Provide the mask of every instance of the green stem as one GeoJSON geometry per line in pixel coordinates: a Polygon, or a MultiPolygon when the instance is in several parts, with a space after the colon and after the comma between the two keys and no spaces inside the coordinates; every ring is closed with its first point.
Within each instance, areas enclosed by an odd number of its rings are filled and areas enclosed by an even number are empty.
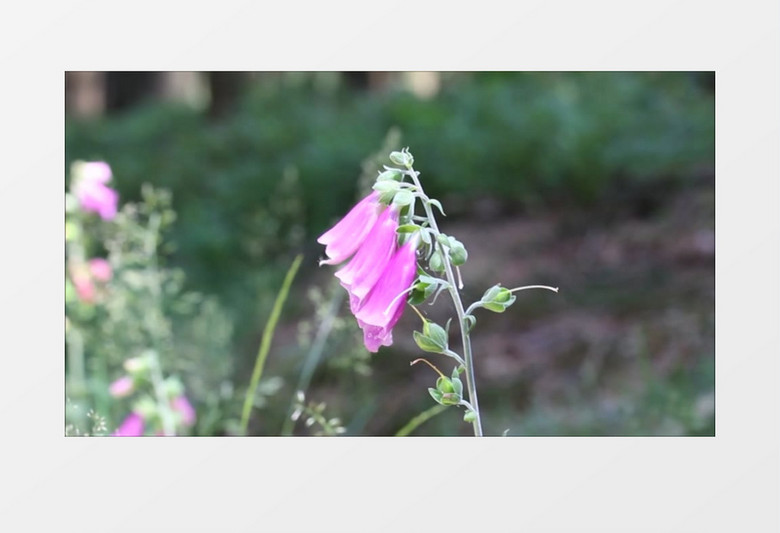
{"type": "Polygon", "coordinates": [[[154,355],[150,364],[151,380],[158,406],[164,436],[175,436],[175,420],[165,388],[160,355],[163,342],[166,336],[164,329],[164,316],[157,250],[161,225],[161,216],[157,213],[153,213],[150,217],[144,243],[144,251],[148,258],[147,271],[150,282],[149,288],[153,304],[152,308],[156,313],[146,313],[146,328],[152,347],[151,351],[154,355]]]}
{"type": "Polygon", "coordinates": [[[85,366],[83,344],[83,339],[79,330],[71,323],[66,338],[68,349],[67,353],[68,359],[69,388],[68,394],[71,399],[76,399],[73,403],[76,421],[75,426],[80,431],[86,431],[85,407],[87,392],[85,373],[85,366]]]}
{"type": "Polygon", "coordinates": [[[413,418],[396,433],[395,436],[407,436],[424,423],[435,416],[446,410],[448,406],[437,404],[421,413],[413,418]]]}
{"type": "MultiPolygon", "coordinates": [[[[474,436],[483,436],[474,372],[473,357],[467,323],[466,324],[464,309],[456,284],[449,255],[446,249],[436,239],[436,245],[439,249],[444,259],[445,270],[448,283],[448,288],[454,304],[459,322],[465,362],[467,387],[470,403],[476,416],[473,422],[474,436]]],[[[432,230],[437,234],[440,233],[429,202],[422,202],[432,230]]],[[[421,193],[422,187],[418,178],[418,173],[410,167],[407,173],[411,178],[421,193]]]]}
{"type": "Polygon", "coordinates": [[[251,379],[249,387],[247,390],[243,407],[240,427],[242,435],[246,433],[249,417],[256,391],[270,347],[274,331],[293,280],[303,258],[303,254],[299,254],[294,260],[285,277],[282,285],[274,303],[271,313],[264,329],[262,338],[251,379]]]}
{"type": "Polygon", "coordinates": [[[151,351],[154,355],[150,358],[151,362],[150,367],[151,380],[153,388],[159,408],[159,409],[164,436],[175,436],[175,422],[173,418],[173,414],[170,408],[170,403],[165,389],[164,380],[158,355],[156,351],[151,351]]]}

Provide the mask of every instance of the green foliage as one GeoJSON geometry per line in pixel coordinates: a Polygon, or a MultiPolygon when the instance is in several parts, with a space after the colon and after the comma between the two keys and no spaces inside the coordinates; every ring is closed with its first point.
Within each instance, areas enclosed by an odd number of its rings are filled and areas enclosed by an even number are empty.
{"type": "Polygon", "coordinates": [[[609,196],[609,190],[663,177],[677,181],[686,179],[694,168],[714,164],[714,96],[704,91],[690,73],[497,73],[457,77],[433,100],[421,100],[403,91],[355,94],[303,75],[257,86],[230,119],[213,124],[201,113],[158,103],[124,116],[83,123],[66,121],[66,159],[108,159],[121,179],[117,185],[124,200],[136,200],[141,184],[148,181],[172,191],[179,222],[172,237],[177,244],[174,261],[187,265],[189,279],[198,286],[234,290],[237,294],[257,293],[247,287],[235,288],[235,278],[250,265],[272,262],[277,255],[316,237],[355,200],[356,162],[375,149],[390,128],[399,127],[405,136],[404,143],[427,155],[422,170],[431,196],[495,196],[514,206],[557,201],[591,202],[609,196]]]}
{"type": "Polygon", "coordinates": [[[111,279],[100,285],[95,301],[83,301],[72,288],[72,268],[66,280],[66,387],[73,405],[73,434],[77,433],[86,421],[80,414],[89,408],[105,419],[102,426],[112,432],[132,406],[127,401],[110,397],[108,384],[125,374],[127,361],[152,350],[164,373],[180,377],[185,393],[194,400],[198,418],[197,433],[220,432],[226,422],[225,412],[230,410],[231,396],[233,322],[215,299],[184,288],[184,272],[165,265],[166,234],[176,216],[170,206],[170,193],[144,185],[141,202],[125,204],[112,222],[102,222],[82,212],[69,213],[67,222],[79,229],[65,246],[69,265],[79,264],[88,257],[106,255],[111,268],[111,279]]]}

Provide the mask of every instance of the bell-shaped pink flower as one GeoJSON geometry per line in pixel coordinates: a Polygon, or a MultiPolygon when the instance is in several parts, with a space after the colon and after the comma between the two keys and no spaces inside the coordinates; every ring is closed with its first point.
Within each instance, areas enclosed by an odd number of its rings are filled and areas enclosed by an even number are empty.
{"type": "Polygon", "coordinates": [[[101,258],[94,258],[89,260],[89,268],[90,272],[95,279],[102,282],[108,282],[112,276],[112,270],[108,260],[101,258]]]}
{"type": "Polygon", "coordinates": [[[396,249],[398,221],[398,208],[390,207],[383,211],[367,236],[365,240],[348,264],[334,274],[348,292],[350,297],[350,307],[353,314],[359,310],[368,294],[377,282],[396,249]]]}
{"type": "Polygon", "coordinates": [[[86,269],[82,268],[73,268],[71,274],[73,285],[80,300],[87,303],[94,303],[96,299],[96,289],[91,277],[86,269]]]}
{"type": "Polygon", "coordinates": [[[110,220],[114,218],[117,211],[118,193],[105,184],[113,177],[108,163],[98,161],[94,162],[78,163],[73,191],[84,211],[96,212],[105,220],[110,220]]]}
{"type": "Polygon", "coordinates": [[[317,242],[326,246],[325,253],[329,259],[323,260],[319,264],[338,264],[343,262],[355,253],[363,242],[375,223],[383,207],[379,202],[379,193],[374,191],[356,205],[335,225],[319,237],[317,242]]]}
{"type": "Polygon", "coordinates": [[[403,294],[410,288],[416,276],[416,253],[418,234],[412,238],[394,253],[378,280],[365,299],[362,306],[355,314],[357,320],[364,333],[364,344],[369,351],[376,352],[380,346],[389,346],[393,343],[392,330],[402,315],[406,299],[403,294]]]}
{"type": "Polygon", "coordinates": [[[134,389],[134,380],[129,376],[122,376],[109,385],[109,391],[110,395],[116,398],[120,398],[125,397],[132,393],[134,389]]]}
{"type": "Polygon", "coordinates": [[[196,417],[196,412],[188,400],[185,395],[179,395],[173,399],[171,403],[173,410],[179,413],[182,418],[182,423],[186,426],[191,426],[195,423],[196,417]]]}
{"type": "Polygon", "coordinates": [[[113,436],[143,436],[144,432],[144,419],[138,412],[131,412],[124,420],[114,433],[113,436]]]}

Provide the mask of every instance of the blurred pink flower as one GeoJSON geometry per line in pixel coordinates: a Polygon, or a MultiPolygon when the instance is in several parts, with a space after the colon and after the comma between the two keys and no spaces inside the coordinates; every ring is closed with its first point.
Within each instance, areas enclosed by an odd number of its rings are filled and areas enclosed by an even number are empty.
{"type": "Polygon", "coordinates": [[[362,305],[367,295],[379,279],[396,248],[398,221],[398,208],[392,207],[384,210],[371,229],[365,240],[348,264],[334,274],[348,292],[350,297],[350,306],[352,313],[356,313],[362,305]]]}
{"type": "Polygon", "coordinates": [[[96,296],[96,290],[91,276],[89,270],[84,267],[82,263],[70,269],[70,276],[78,297],[81,300],[87,303],[94,303],[96,296]]]}
{"type": "Polygon", "coordinates": [[[132,378],[128,376],[123,376],[112,382],[109,386],[109,391],[111,395],[116,398],[119,398],[127,396],[134,390],[134,382],[132,378]]]}
{"type": "Polygon", "coordinates": [[[179,395],[172,400],[172,408],[182,416],[182,421],[185,426],[192,426],[196,420],[196,412],[188,400],[185,395],[179,395]]]}
{"type": "Polygon", "coordinates": [[[138,412],[131,412],[124,420],[114,433],[113,436],[143,436],[144,432],[144,419],[138,412]]]}
{"type": "Polygon", "coordinates": [[[109,281],[112,277],[112,270],[108,260],[101,258],[94,258],[89,261],[89,269],[94,279],[103,282],[109,281]]]}
{"type": "Polygon", "coordinates": [[[112,270],[110,264],[105,259],[99,258],[93,258],[88,263],[74,262],[70,264],[70,277],[79,299],[87,303],[95,303],[99,294],[100,284],[109,281],[112,276],[112,270]],[[96,286],[95,281],[101,282],[96,286]]]}
{"type": "Polygon", "coordinates": [[[376,352],[380,346],[389,346],[393,343],[392,330],[402,315],[406,299],[403,295],[411,286],[416,276],[416,253],[418,233],[393,254],[376,283],[368,294],[361,308],[354,314],[364,333],[364,344],[369,351],[376,352]]]}
{"type": "Polygon", "coordinates": [[[329,259],[323,260],[319,264],[338,264],[343,262],[351,256],[362,244],[376,221],[383,207],[379,202],[379,193],[374,191],[357,204],[335,225],[319,237],[317,242],[326,246],[325,253],[329,259]]]}
{"type": "Polygon", "coordinates": [[[117,211],[118,193],[106,185],[113,175],[107,162],[82,162],[78,167],[74,189],[74,193],[84,211],[96,212],[105,220],[110,220],[114,218],[117,211]]]}

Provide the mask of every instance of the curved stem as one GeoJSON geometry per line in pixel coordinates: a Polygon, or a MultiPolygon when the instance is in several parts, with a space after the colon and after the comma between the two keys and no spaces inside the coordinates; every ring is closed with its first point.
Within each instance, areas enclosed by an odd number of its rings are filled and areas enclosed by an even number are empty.
{"type": "Polygon", "coordinates": [[[466,366],[465,362],[458,354],[453,351],[447,349],[442,353],[456,360],[459,364],[461,366],[465,368],[466,366]]]}
{"type": "MultiPolygon", "coordinates": [[[[464,309],[456,283],[448,252],[436,240],[436,245],[442,253],[448,285],[448,289],[454,304],[459,322],[465,362],[467,387],[470,403],[476,416],[473,425],[475,436],[483,436],[481,421],[478,404],[474,372],[473,357],[468,329],[465,319],[464,309]]],[[[422,202],[432,230],[438,234],[440,233],[429,202],[422,202]]],[[[412,179],[420,192],[422,192],[422,187],[418,179],[418,173],[410,167],[407,173],[412,179]]]]}
{"type": "Polygon", "coordinates": [[[539,288],[540,289],[546,289],[557,293],[558,292],[558,288],[557,287],[553,287],[542,285],[533,285],[529,286],[526,286],[514,288],[508,292],[513,293],[522,290],[539,288]]]}
{"type": "MultiPolygon", "coordinates": [[[[553,287],[542,285],[533,285],[529,286],[526,286],[514,288],[508,291],[511,293],[517,292],[522,290],[531,289],[546,289],[557,293],[559,289],[557,287],[553,287]]],[[[482,300],[473,303],[468,307],[465,313],[467,315],[471,314],[475,309],[482,307],[482,300]]]]}

